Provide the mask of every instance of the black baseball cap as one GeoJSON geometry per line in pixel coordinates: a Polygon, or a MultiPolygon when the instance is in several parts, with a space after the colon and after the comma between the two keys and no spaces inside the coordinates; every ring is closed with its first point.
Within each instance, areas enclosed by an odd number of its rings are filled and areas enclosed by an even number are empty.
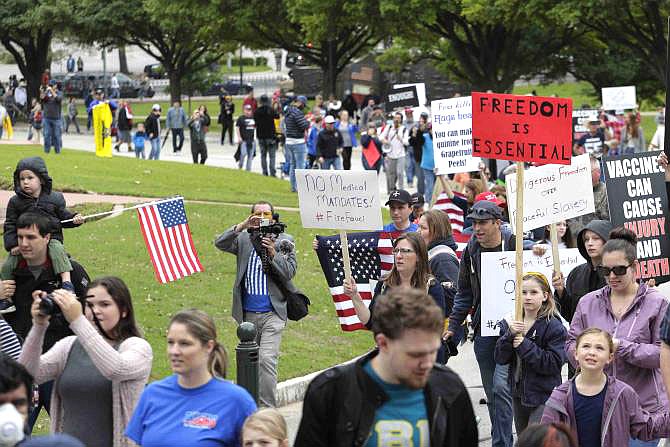
{"type": "Polygon", "coordinates": [[[391,202],[395,202],[407,204],[411,204],[412,200],[411,195],[405,190],[395,190],[390,193],[388,201],[386,203],[388,206],[391,202]]]}
{"type": "Polygon", "coordinates": [[[425,202],[423,195],[417,192],[418,193],[413,193],[411,196],[411,204],[414,206],[423,205],[425,202]]]}
{"type": "Polygon", "coordinates": [[[481,200],[473,205],[467,217],[473,220],[479,220],[502,219],[502,209],[498,205],[493,202],[486,200],[481,200]]]}

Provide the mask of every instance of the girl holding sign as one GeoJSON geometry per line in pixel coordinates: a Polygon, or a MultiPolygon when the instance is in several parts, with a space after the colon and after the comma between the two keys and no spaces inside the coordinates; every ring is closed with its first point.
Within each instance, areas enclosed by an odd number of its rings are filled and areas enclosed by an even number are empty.
{"type": "Polygon", "coordinates": [[[530,272],[523,276],[522,290],[523,304],[523,321],[501,321],[501,335],[496,344],[495,361],[501,365],[510,364],[508,380],[511,385],[516,433],[521,433],[529,423],[540,422],[544,408],[544,404],[551,394],[553,389],[561,383],[561,369],[566,360],[564,346],[567,335],[554,301],[547,278],[542,273],[530,272]]]}
{"type": "Polygon", "coordinates": [[[576,430],[580,447],[616,447],[625,446],[629,438],[649,439],[667,436],[670,432],[670,416],[666,407],[653,414],[644,411],[635,389],[605,372],[615,360],[616,343],[608,332],[596,327],[592,327],[581,332],[576,338],[574,356],[579,368],[579,374],[573,379],[565,382],[555,389],[546,404],[541,423],[551,423],[560,422],[568,424],[576,430]]]}
{"type": "MultiPolygon", "coordinates": [[[[577,337],[587,327],[598,327],[612,335],[614,351],[616,355],[613,362],[607,364],[606,371],[635,389],[639,396],[640,404],[645,411],[653,414],[668,408],[668,401],[660,371],[660,326],[668,306],[666,299],[656,289],[636,282],[636,270],[638,266],[636,245],[637,239],[635,233],[622,227],[612,230],[609,241],[603,246],[602,263],[596,268],[605,278],[608,285],[586,295],[579,301],[573,317],[566,346],[569,361],[574,364],[578,363],[577,348],[577,337]]],[[[650,443],[643,443],[637,440],[631,440],[630,446],[657,445],[657,441],[650,443]]]]}

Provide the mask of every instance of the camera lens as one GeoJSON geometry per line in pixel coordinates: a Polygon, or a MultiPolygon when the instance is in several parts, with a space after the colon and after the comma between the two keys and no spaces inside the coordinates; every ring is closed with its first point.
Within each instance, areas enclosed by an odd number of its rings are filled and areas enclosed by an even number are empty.
{"type": "Polygon", "coordinates": [[[53,295],[49,293],[46,297],[42,298],[39,304],[39,309],[40,313],[46,316],[51,316],[55,314],[58,310],[58,306],[56,304],[53,299],[53,295]]]}

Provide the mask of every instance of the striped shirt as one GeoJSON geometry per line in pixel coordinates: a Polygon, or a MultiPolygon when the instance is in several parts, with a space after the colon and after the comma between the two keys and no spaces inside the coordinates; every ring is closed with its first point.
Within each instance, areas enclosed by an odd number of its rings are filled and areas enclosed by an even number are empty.
{"type": "Polygon", "coordinates": [[[0,352],[1,352],[18,361],[18,358],[21,353],[21,346],[19,342],[18,338],[14,332],[11,327],[4,319],[0,318],[0,352]]]}
{"type": "Polygon", "coordinates": [[[270,300],[267,282],[267,275],[263,272],[262,261],[260,257],[255,250],[252,250],[247,266],[244,283],[244,310],[256,312],[268,312],[273,310],[270,300]]]}

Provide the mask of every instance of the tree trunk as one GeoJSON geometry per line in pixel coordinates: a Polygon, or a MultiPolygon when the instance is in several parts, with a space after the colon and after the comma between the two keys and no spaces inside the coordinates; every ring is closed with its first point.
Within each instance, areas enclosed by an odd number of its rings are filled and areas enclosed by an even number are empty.
{"type": "Polygon", "coordinates": [[[49,52],[52,35],[52,31],[46,31],[38,33],[36,37],[21,42],[21,45],[15,44],[11,44],[9,40],[3,40],[2,44],[13,56],[27,84],[26,88],[28,99],[28,106],[33,98],[39,98],[39,92],[41,80],[41,76],[45,69],[49,67],[49,52]]]}
{"type": "Polygon", "coordinates": [[[174,103],[176,101],[181,101],[181,95],[182,91],[181,86],[181,82],[183,74],[182,71],[176,68],[172,68],[174,69],[169,70],[170,89],[171,103],[174,103]]]}
{"type": "Polygon", "coordinates": [[[123,45],[118,47],[119,61],[119,70],[121,73],[128,74],[130,73],[128,68],[128,64],[127,59],[125,45],[124,47],[123,45]]]}
{"type": "Polygon", "coordinates": [[[323,70],[324,74],[323,77],[322,92],[323,98],[328,98],[329,93],[336,94],[337,90],[337,78],[338,74],[337,70],[336,49],[336,43],[332,40],[323,43],[326,51],[326,65],[323,70]]]}

